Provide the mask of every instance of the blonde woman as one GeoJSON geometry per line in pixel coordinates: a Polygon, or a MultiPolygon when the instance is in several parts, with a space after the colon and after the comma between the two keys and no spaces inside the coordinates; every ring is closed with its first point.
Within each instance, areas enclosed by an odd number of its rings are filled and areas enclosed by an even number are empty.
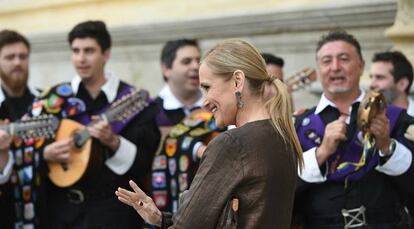
{"type": "Polygon", "coordinates": [[[182,195],[178,212],[173,216],[158,210],[153,201],[133,181],[129,182],[134,191],[119,188],[116,192],[119,200],[133,207],[146,222],[162,228],[290,228],[297,174],[297,167],[302,165],[302,151],[292,122],[290,98],[283,83],[275,77],[267,75],[264,61],[257,50],[246,41],[232,39],[221,42],[207,53],[201,63],[199,72],[201,88],[204,92],[204,107],[214,113],[217,126],[222,127],[233,125],[239,127],[223,133],[210,142],[201,161],[201,164],[189,190],[182,195]]]}

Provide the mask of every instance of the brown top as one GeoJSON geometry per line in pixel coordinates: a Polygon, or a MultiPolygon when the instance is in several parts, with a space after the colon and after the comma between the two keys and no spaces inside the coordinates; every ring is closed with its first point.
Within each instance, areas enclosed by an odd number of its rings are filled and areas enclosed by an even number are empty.
{"type": "Polygon", "coordinates": [[[297,174],[296,159],[292,150],[288,150],[287,146],[276,132],[268,119],[245,124],[244,126],[224,132],[210,142],[203,157],[198,171],[188,192],[184,193],[181,204],[177,213],[173,218],[173,225],[169,228],[226,228],[223,223],[228,217],[226,207],[232,197],[238,197],[237,228],[290,228],[297,174]]]}

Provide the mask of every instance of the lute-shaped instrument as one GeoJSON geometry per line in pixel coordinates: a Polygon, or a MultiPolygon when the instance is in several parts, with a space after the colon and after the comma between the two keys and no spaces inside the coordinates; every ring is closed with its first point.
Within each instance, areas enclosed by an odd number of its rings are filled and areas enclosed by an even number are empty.
{"type": "MultiPolygon", "coordinates": [[[[49,178],[54,184],[60,187],[67,187],[79,182],[85,181],[94,176],[99,175],[100,169],[104,162],[103,151],[102,145],[96,141],[92,141],[90,134],[85,126],[75,121],[67,119],[62,119],[59,129],[56,134],[56,141],[71,138],[73,142],[70,153],[70,159],[68,163],[48,162],[49,170],[49,178]]],[[[118,121],[123,122],[131,119],[140,113],[149,103],[148,101],[149,95],[147,91],[142,90],[138,91],[134,91],[114,102],[107,111],[100,115],[100,118],[106,120],[110,123],[118,121]]]]}

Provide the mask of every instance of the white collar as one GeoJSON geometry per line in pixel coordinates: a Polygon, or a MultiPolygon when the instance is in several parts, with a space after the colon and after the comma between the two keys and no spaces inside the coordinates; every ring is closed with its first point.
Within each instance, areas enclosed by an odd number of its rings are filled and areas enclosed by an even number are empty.
{"type": "Polygon", "coordinates": [[[195,107],[202,107],[203,103],[203,100],[201,95],[198,100],[190,107],[189,108],[179,101],[176,96],[172,93],[170,86],[166,84],[159,93],[158,95],[162,100],[163,98],[163,108],[166,110],[173,110],[182,108],[185,111],[195,107]]]}
{"type": "MultiPolygon", "coordinates": [[[[101,88],[101,90],[105,95],[107,98],[109,103],[113,102],[115,100],[120,82],[120,80],[110,72],[105,72],[105,77],[107,81],[105,83],[101,88]]],[[[79,87],[80,84],[82,80],[80,76],[76,74],[75,78],[72,79],[71,84],[72,89],[75,95],[76,94],[77,94],[79,87]]]]}
{"type": "Polygon", "coordinates": [[[411,116],[414,116],[414,100],[410,97],[408,97],[408,101],[407,114],[411,116]]]}
{"type": "MultiPolygon", "coordinates": [[[[32,87],[28,85],[27,86],[28,90],[29,88],[30,93],[34,95],[34,96],[38,96],[40,93],[39,91],[32,87]]],[[[0,105],[5,99],[5,95],[2,88],[1,87],[1,83],[0,86],[0,105]]]]}
{"type": "MultiPolygon", "coordinates": [[[[330,106],[335,107],[337,107],[334,103],[327,98],[326,98],[325,94],[322,94],[321,98],[316,108],[314,113],[317,114],[318,114],[323,111],[326,107],[330,106]]],[[[361,89],[360,91],[361,91],[360,95],[358,96],[356,100],[354,100],[352,104],[356,103],[357,102],[361,102],[366,94],[364,90],[361,89]]],[[[352,105],[349,109],[350,115],[352,110],[352,105]]]]}

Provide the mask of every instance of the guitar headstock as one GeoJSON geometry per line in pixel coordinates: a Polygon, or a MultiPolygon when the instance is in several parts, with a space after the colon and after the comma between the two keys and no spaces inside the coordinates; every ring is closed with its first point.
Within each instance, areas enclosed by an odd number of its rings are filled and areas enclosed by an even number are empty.
{"type": "Polygon", "coordinates": [[[302,70],[298,72],[292,76],[287,79],[286,84],[291,90],[292,91],[296,91],[308,85],[317,80],[317,76],[316,72],[313,68],[309,67],[307,67],[302,70]]]}
{"type": "Polygon", "coordinates": [[[49,139],[54,137],[55,132],[59,125],[59,119],[52,115],[41,115],[41,116],[26,118],[28,119],[21,120],[11,123],[4,127],[11,135],[18,136],[23,139],[45,137],[43,138],[49,139]]]}
{"type": "Polygon", "coordinates": [[[128,119],[136,114],[140,112],[146,107],[148,106],[149,102],[149,95],[148,91],[144,90],[132,90],[130,93],[124,96],[120,99],[113,103],[109,109],[105,114],[105,115],[109,122],[116,121],[123,121],[128,119]]]}

